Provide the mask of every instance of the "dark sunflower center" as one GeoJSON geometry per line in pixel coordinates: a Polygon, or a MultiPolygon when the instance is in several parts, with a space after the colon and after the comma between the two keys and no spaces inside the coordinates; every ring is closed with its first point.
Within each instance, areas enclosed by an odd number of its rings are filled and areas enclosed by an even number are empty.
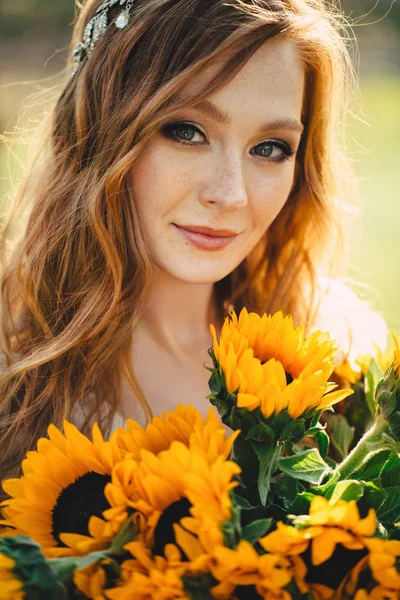
{"type": "Polygon", "coordinates": [[[285,372],[287,385],[288,385],[293,382],[294,378],[292,376],[289,372],[285,372]]]}
{"type": "Polygon", "coordinates": [[[171,543],[175,543],[175,536],[173,526],[174,523],[178,523],[182,518],[190,515],[189,510],[192,506],[187,498],[181,498],[181,499],[173,503],[164,511],[159,520],[155,529],[154,538],[153,555],[163,555],[165,545],[171,543]]]}
{"type": "Polygon", "coordinates": [[[262,598],[256,591],[255,587],[253,586],[238,586],[235,591],[235,597],[239,600],[261,600],[262,598]]]}
{"type": "Polygon", "coordinates": [[[62,533],[75,533],[85,535],[89,535],[88,526],[89,518],[94,515],[100,517],[103,511],[110,507],[104,495],[104,489],[106,484],[111,481],[111,476],[107,475],[103,475],[93,472],[89,472],[76,480],[62,491],[58,498],[52,514],[53,532],[53,537],[58,541],[59,545],[64,546],[58,536],[62,533]]]}
{"type": "Polygon", "coordinates": [[[368,552],[365,550],[351,550],[347,549],[340,544],[338,544],[331,558],[317,566],[311,566],[311,553],[309,548],[302,556],[308,568],[308,573],[305,580],[309,583],[322,584],[332,588],[337,589],[344,578],[368,552]]]}

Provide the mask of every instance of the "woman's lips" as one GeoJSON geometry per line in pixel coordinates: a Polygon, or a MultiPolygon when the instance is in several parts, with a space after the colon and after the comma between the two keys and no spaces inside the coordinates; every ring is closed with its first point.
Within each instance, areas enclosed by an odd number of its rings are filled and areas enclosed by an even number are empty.
{"type": "Polygon", "coordinates": [[[189,230],[174,224],[178,231],[191,243],[196,247],[200,249],[207,250],[219,250],[224,248],[230,244],[238,235],[219,237],[213,236],[195,232],[189,230]]]}

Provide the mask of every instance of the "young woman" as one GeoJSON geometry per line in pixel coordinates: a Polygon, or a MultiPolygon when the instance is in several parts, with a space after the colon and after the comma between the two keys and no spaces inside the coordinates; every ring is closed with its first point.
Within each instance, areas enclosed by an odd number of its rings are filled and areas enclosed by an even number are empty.
{"type": "Polygon", "coordinates": [[[27,450],[31,449],[52,421],[59,427],[67,417],[87,432],[92,421],[98,420],[106,433],[129,416],[144,423],[153,415],[172,408],[179,402],[192,403],[205,414],[208,407],[207,349],[211,346],[210,322],[220,327],[230,307],[263,313],[281,310],[311,330],[323,327],[339,340],[343,352],[369,349],[367,342],[384,340],[385,326],[345,287],[319,275],[327,265],[336,262],[343,216],[339,204],[351,194],[351,176],[339,140],[338,124],[344,122],[347,93],[354,81],[341,18],[319,0],[137,0],[133,2],[88,0],[81,11],[73,35],[74,63],[50,119],[43,150],[28,175],[2,234],[2,345],[4,367],[0,379],[1,417],[1,477],[12,477],[27,450]],[[28,206],[27,225],[9,252],[9,237],[28,206]],[[359,335],[367,329],[375,335],[359,335]]]}

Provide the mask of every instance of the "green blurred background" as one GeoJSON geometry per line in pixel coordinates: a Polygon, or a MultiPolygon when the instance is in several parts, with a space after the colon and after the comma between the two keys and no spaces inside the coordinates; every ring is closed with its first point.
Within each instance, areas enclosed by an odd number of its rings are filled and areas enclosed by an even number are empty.
{"type": "MultiPolygon", "coordinates": [[[[349,119],[350,150],[354,168],[360,180],[361,196],[361,207],[351,231],[350,280],[359,282],[358,294],[369,301],[374,308],[383,314],[390,328],[400,332],[400,287],[397,278],[400,261],[400,198],[399,187],[400,155],[399,151],[400,129],[400,2],[384,0],[343,0],[341,7],[345,15],[351,19],[359,50],[353,54],[354,65],[360,77],[361,105],[354,106],[355,115],[349,119]]],[[[0,130],[9,140],[18,138],[25,127],[32,128],[42,117],[43,107],[35,109],[37,94],[49,88],[53,88],[53,96],[62,81],[61,71],[64,66],[75,13],[74,0],[14,0],[0,5],[0,50],[4,66],[1,73],[0,88],[0,130]]],[[[26,144],[4,143],[4,136],[0,142],[0,194],[2,198],[2,212],[6,211],[11,189],[20,176],[21,168],[18,158],[23,161],[26,144]]]]}

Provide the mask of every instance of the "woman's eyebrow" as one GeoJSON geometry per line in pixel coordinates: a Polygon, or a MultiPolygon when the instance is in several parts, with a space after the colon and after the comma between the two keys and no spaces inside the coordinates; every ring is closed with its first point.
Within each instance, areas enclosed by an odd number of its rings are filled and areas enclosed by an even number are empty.
{"type": "MultiPolygon", "coordinates": [[[[192,108],[204,113],[217,122],[222,125],[227,125],[231,124],[231,118],[225,111],[221,111],[215,104],[208,100],[204,100],[192,107],[192,108]]],[[[265,123],[260,126],[260,130],[282,129],[286,129],[303,132],[304,126],[301,122],[294,118],[288,117],[283,117],[270,122],[265,123]]]]}

